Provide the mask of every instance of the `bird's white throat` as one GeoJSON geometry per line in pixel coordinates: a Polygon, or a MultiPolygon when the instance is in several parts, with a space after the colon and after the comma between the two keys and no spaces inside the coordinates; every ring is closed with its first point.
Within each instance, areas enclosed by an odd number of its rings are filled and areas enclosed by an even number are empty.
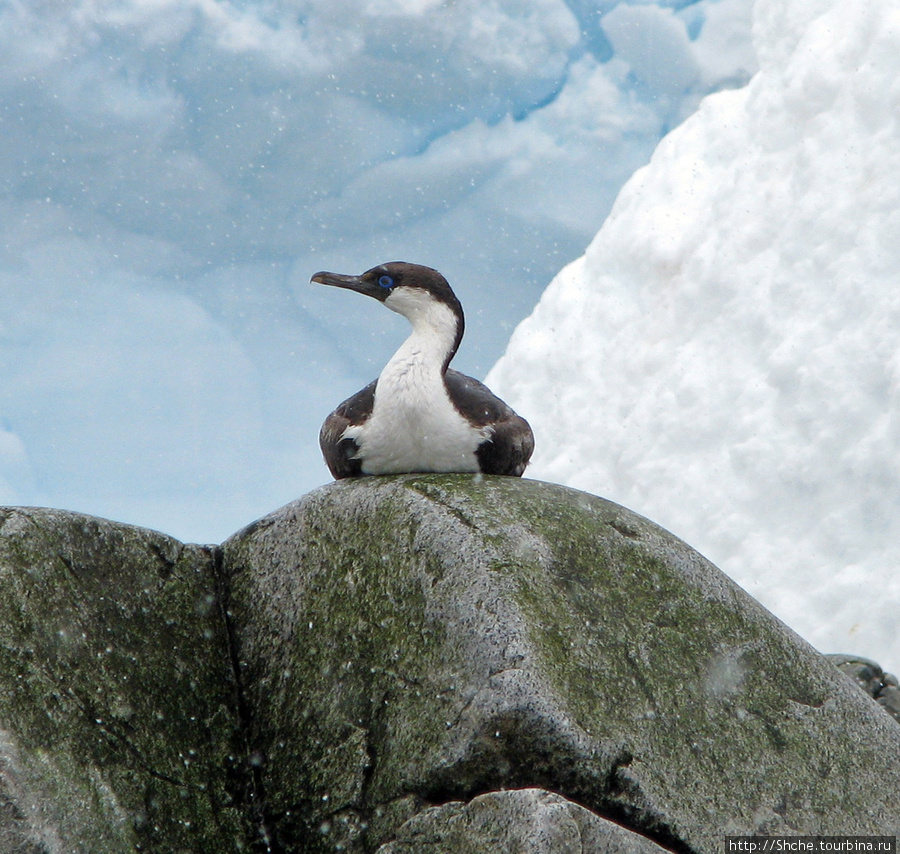
{"type": "Polygon", "coordinates": [[[459,320],[453,310],[447,304],[436,299],[429,293],[421,289],[409,288],[399,288],[392,292],[384,301],[385,306],[407,318],[413,326],[412,334],[401,349],[409,345],[420,346],[424,354],[438,356],[440,366],[455,342],[459,320]]]}

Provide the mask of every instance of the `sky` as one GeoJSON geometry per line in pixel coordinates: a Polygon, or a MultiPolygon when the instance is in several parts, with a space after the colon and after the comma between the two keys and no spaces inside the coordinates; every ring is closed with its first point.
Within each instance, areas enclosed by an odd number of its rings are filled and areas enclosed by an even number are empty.
{"type": "Polygon", "coordinates": [[[355,295],[308,284],[316,271],[358,272],[392,259],[437,266],[450,280],[467,309],[467,336],[454,366],[481,379],[502,353],[515,326],[528,315],[557,271],[582,253],[602,224],[622,184],[650,157],[660,138],[694,112],[705,94],[746,84],[757,67],[750,39],[750,0],[623,2],[608,0],[233,0],[68,0],[64,3],[0,0],[0,396],[0,503],[56,506],[156,528],[187,541],[219,542],[235,530],[330,479],[317,449],[318,426],[335,405],[372,379],[407,333],[402,319],[355,295]]]}
{"type": "Polygon", "coordinates": [[[900,419],[900,7],[892,0],[756,0],[752,31],[759,69],[747,86],[710,95],[695,113],[660,142],[649,163],[630,178],[588,250],[557,275],[488,377],[489,384],[532,421],[537,447],[529,476],[583,488],[629,506],[685,539],[821,651],[867,655],[895,673],[900,665],[900,419]]]}

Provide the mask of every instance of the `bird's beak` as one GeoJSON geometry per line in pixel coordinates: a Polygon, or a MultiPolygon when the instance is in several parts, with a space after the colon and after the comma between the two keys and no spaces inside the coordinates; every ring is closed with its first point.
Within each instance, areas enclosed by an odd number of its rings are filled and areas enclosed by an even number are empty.
{"type": "Polygon", "coordinates": [[[387,294],[384,288],[361,276],[345,275],[322,271],[317,273],[311,277],[311,282],[352,290],[377,299],[382,302],[387,294]]]}

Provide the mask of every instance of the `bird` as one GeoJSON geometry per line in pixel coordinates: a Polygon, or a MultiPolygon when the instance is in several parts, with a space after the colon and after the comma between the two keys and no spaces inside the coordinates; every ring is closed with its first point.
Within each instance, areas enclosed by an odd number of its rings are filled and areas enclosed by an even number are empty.
{"type": "Polygon", "coordinates": [[[336,480],[373,475],[430,472],[467,472],[496,475],[522,476],[534,449],[534,435],[527,421],[479,381],[449,368],[464,333],[464,309],[443,275],[433,268],[407,262],[396,261],[378,265],[357,276],[320,271],[311,277],[311,282],[355,291],[375,299],[408,319],[413,331],[388,362],[377,379],[340,404],[324,421],[318,438],[327,467],[336,480]]]}

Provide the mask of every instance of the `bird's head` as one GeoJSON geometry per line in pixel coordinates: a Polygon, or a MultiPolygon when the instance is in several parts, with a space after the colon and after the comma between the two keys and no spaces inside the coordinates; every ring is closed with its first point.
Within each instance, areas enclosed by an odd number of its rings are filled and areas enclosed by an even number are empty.
{"type": "Polygon", "coordinates": [[[446,279],[436,269],[406,262],[389,262],[372,268],[360,275],[345,275],[322,271],[311,277],[312,282],[353,290],[376,299],[392,310],[406,317],[416,330],[430,329],[442,334],[449,331],[449,358],[455,353],[464,332],[464,316],[462,307],[446,279]]]}

